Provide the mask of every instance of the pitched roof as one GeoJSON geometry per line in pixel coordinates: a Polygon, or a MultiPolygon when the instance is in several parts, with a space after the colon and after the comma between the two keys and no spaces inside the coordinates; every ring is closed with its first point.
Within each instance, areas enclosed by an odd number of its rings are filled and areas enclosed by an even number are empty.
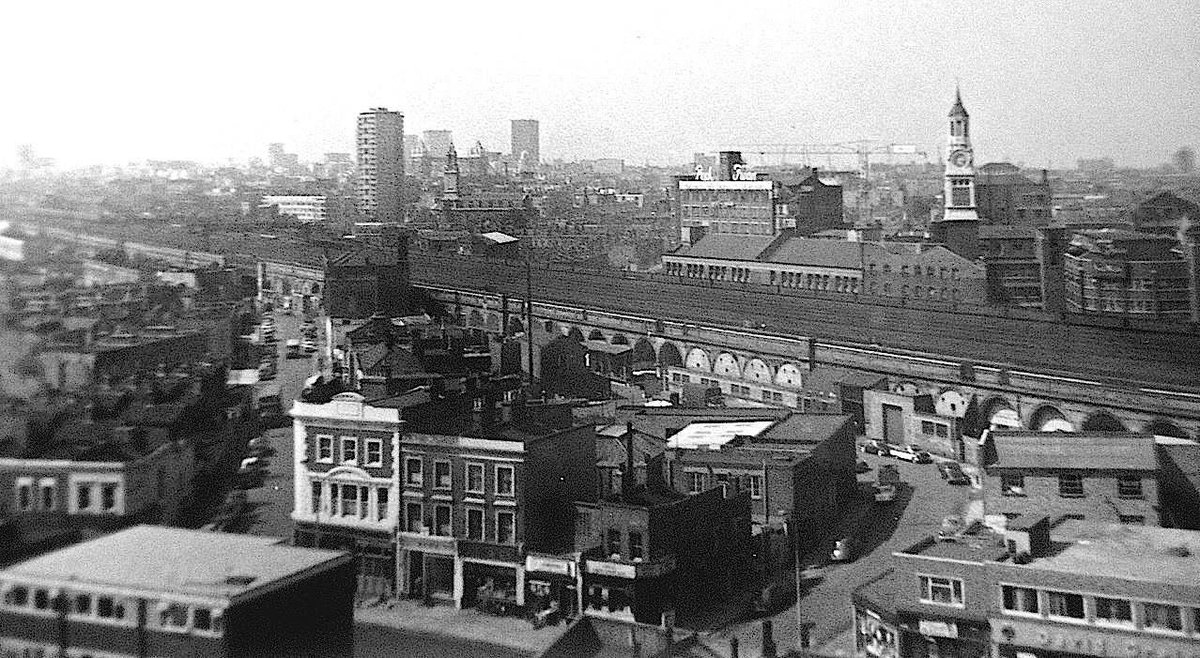
{"type": "Polygon", "coordinates": [[[1130,432],[1086,432],[1080,433],[1013,431],[994,431],[991,436],[995,449],[995,461],[988,466],[1006,468],[1120,470],[1156,471],[1158,466],[1153,438],[1130,432]]]}
{"type": "Polygon", "coordinates": [[[824,239],[790,238],[779,245],[769,257],[769,262],[788,264],[859,269],[862,264],[863,250],[867,248],[866,243],[824,239]]]}

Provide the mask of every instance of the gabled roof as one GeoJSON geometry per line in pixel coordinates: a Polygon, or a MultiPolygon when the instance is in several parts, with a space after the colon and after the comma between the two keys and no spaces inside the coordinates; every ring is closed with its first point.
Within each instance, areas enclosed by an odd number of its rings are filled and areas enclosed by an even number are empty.
{"type": "Polygon", "coordinates": [[[1131,432],[1084,432],[1080,433],[1017,431],[993,431],[991,435],[996,456],[989,467],[1006,468],[1157,471],[1158,465],[1153,438],[1131,432]]]}
{"type": "Polygon", "coordinates": [[[774,236],[723,234],[708,234],[690,248],[687,253],[682,255],[693,258],[715,258],[733,260],[757,260],[764,250],[775,240],[774,236]]]}
{"type": "Polygon", "coordinates": [[[770,257],[768,262],[787,264],[858,269],[862,267],[863,251],[867,247],[866,243],[822,239],[790,238],[781,243],[770,257]]]}

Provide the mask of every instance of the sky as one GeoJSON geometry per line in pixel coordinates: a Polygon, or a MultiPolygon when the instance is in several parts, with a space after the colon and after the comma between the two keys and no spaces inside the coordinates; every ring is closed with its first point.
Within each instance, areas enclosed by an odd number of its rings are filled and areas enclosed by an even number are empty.
{"type": "Polygon", "coordinates": [[[922,0],[603,2],[285,2],[211,0],[189,3],[113,1],[8,3],[0,16],[0,166],[14,164],[16,145],[27,144],[64,166],[126,163],[148,159],[188,159],[212,162],[265,156],[268,142],[281,142],[307,160],[328,152],[353,152],[355,114],[379,105],[404,112],[406,133],[450,128],[461,152],[479,140],[488,150],[509,151],[509,119],[539,118],[543,159],[624,158],[628,163],[689,163],[694,152],[771,150],[757,144],[828,144],[862,140],[917,145],[935,162],[944,150],[947,115],[957,82],[970,115],[977,162],[1006,160],[1036,167],[1071,167],[1077,158],[1107,156],[1126,166],[1163,164],[1180,145],[1200,148],[1200,15],[1194,0],[946,1],[922,0]]]}

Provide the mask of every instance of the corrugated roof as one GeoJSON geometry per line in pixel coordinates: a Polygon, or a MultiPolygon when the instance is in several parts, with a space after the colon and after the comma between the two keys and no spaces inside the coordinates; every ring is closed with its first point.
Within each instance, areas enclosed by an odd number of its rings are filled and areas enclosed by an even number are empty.
{"type": "Polygon", "coordinates": [[[1076,433],[1008,431],[998,431],[991,434],[995,447],[996,461],[988,466],[1007,468],[1118,470],[1133,470],[1154,471],[1158,468],[1153,438],[1130,432],[1094,432],[1076,433]]]}

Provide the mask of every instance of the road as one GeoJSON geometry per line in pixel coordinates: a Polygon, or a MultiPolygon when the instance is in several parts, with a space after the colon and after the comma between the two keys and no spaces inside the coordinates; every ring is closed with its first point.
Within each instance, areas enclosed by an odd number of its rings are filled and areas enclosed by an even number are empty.
{"type": "MultiPolygon", "coordinates": [[[[900,551],[937,532],[945,516],[961,513],[974,492],[970,486],[953,486],[942,480],[934,464],[912,464],[891,458],[884,458],[859,452],[859,456],[871,466],[872,470],[859,476],[860,483],[873,482],[880,463],[897,464],[905,484],[894,502],[887,504],[864,503],[857,513],[849,514],[840,524],[834,535],[856,537],[860,551],[856,559],[848,563],[829,563],[829,553],[836,537],[827,537],[816,554],[803,556],[803,563],[822,565],[822,579],[817,585],[808,589],[799,603],[800,614],[807,623],[812,624],[811,637],[814,646],[822,646],[847,632],[851,625],[851,591],[891,567],[893,552],[900,551]]],[[[781,650],[795,647],[797,642],[796,606],[774,616],[774,637],[781,650]]],[[[715,637],[726,638],[736,635],[747,649],[761,641],[761,620],[732,625],[715,633],[715,637]]],[[[757,655],[751,649],[744,655],[757,655]]]]}
{"type": "MultiPolygon", "coordinates": [[[[284,427],[269,429],[264,435],[277,452],[269,461],[268,475],[262,487],[247,491],[248,534],[279,537],[291,540],[294,526],[289,516],[292,510],[294,485],[292,428],[290,423],[284,427]]],[[[300,337],[301,318],[277,310],[274,314],[276,321],[276,334],[278,338],[279,366],[276,382],[280,384],[282,402],[285,412],[300,395],[305,379],[315,372],[315,354],[301,359],[285,359],[286,340],[300,337]]]]}

